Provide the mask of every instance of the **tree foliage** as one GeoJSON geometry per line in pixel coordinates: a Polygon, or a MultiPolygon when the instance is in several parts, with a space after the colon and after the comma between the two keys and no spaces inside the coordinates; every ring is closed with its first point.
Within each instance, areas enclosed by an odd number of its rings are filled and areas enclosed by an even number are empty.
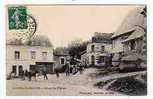
{"type": "Polygon", "coordinates": [[[86,50],[86,47],[88,43],[88,41],[84,41],[84,42],[80,40],[75,40],[71,42],[68,47],[69,52],[70,56],[74,58],[74,57],[80,59],[80,54],[81,52],[86,50]]]}

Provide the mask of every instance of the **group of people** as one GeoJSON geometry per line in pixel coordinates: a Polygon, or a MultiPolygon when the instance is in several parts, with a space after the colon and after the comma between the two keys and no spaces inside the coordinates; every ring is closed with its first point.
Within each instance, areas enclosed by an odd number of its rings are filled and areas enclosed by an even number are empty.
{"type": "MultiPolygon", "coordinates": [[[[43,75],[44,79],[44,80],[48,80],[47,73],[47,69],[46,68],[42,68],[44,69],[37,71],[39,70],[31,69],[28,71],[27,69],[25,70],[20,70],[19,73],[19,78],[21,78],[21,80],[26,80],[27,78],[30,82],[31,81],[33,76],[36,82],[37,73],[39,75],[43,75]]],[[[10,79],[13,78],[16,74],[13,72],[11,72],[10,75],[9,79],[10,77],[10,79]]]]}
{"type": "MultiPolygon", "coordinates": [[[[70,74],[74,75],[78,73],[79,71],[81,75],[82,74],[84,69],[84,67],[80,64],[71,65],[68,63],[67,63],[63,66],[65,67],[64,71],[66,75],[66,76],[70,76],[70,74]]],[[[57,78],[61,75],[59,74],[60,72],[59,71],[61,70],[55,69],[55,73],[57,78]]]]}
{"type": "Polygon", "coordinates": [[[73,75],[74,75],[79,72],[80,72],[81,75],[83,73],[83,69],[84,69],[82,65],[80,63],[75,65],[70,65],[67,63],[66,65],[65,63],[66,71],[65,69],[66,76],[69,76],[71,72],[73,75]]]}
{"type": "MultiPolygon", "coordinates": [[[[29,72],[26,68],[26,70],[20,70],[19,73],[19,78],[21,78],[23,80],[29,79],[27,80],[31,81],[33,76],[36,82],[37,73],[39,75],[43,75],[44,80],[48,80],[47,72],[47,68],[44,68],[40,70],[30,69],[29,72]]],[[[80,64],[71,65],[68,63],[66,63],[65,66],[65,70],[64,71],[66,75],[66,76],[70,76],[70,74],[74,75],[79,72],[81,75],[83,73],[84,67],[80,64]]],[[[55,70],[56,77],[58,78],[60,76],[59,72],[60,74],[59,70],[55,70]]],[[[12,71],[11,76],[13,73],[12,71]]]]}

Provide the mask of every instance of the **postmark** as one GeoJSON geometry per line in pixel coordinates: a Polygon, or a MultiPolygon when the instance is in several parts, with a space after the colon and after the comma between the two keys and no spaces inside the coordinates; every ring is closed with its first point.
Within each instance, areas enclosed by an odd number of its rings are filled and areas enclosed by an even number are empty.
{"type": "Polygon", "coordinates": [[[17,31],[15,35],[19,36],[17,37],[25,41],[30,39],[35,35],[37,28],[37,24],[35,18],[31,15],[27,15],[27,29],[25,29],[15,30],[17,31]]]}
{"type": "Polygon", "coordinates": [[[23,6],[10,6],[12,7],[8,7],[8,20],[9,20],[8,24],[9,30],[13,30],[16,31],[12,34],[14,35],[19,39],[24,40],[22,41],[26,41],[32,38],[35,33],[37,29],[37,25],[36,20],[33,16],[28,14],[27,11],[27,7],[23,6]]]}

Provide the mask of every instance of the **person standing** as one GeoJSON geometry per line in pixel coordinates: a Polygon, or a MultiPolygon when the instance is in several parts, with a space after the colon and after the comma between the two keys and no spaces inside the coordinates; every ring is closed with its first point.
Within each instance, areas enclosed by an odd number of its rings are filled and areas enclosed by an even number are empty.
{"type": "Polygon", "coordinates": [[[70,74],[70,67],[68,61],[65,65],[66,68],[65,73],[66,71],[66,76],[69,76],[70,74]]]}
{"type": "Polygon", "coordinates": [[[25,80],[25,72],[26,71],[22,70],[22,80],[25,80]]]}
{"type": "Polygon", "coordinates": [[[47,70],[45,66],[43,69],[43,72],[44,80],[46,80],[44,79],[48,80],[47,74],[47,70]]]}
{"type": "Polygon", "coordinates": [[[80,62],[79,67],[79,71],[81,75],[83,72],[83,67],[80,62]]]}
{"type": "Polygon", "coordinates": [[[56,77],[59,78],[59,71],[57,70],[54,72],[56,73],[56,77]]]}

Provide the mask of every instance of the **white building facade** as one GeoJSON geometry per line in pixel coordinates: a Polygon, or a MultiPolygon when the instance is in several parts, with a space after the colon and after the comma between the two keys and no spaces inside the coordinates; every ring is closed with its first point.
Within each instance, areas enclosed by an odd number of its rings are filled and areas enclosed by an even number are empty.
{"type": "Polygon", "coordinates": [[[103,33],[95,32],[94,36],[92,38],[91,42],[88,43],[86,49],[86,51],[82,52],[81,56],[81,60],[84,65],[91,66],[106,66],[106,63],[109,61],[110,53],[112,49],[112,44],[111,39],[112,33],[103,33]]]}
{"type": "Polygon", "coordinates": [[[20,75],[20,71],[23,70],[28,70],[40,67],[47,66],[45,67],[50,69],[50,72],[52,68],[53,70],[53,49],[52,47],[40,46],[36,46],[20,45],[15,45],[7,44],[6,47],[6,70],[7,74],[11,73],[12,72],[16,74],[16,76],[19,76],[20,75]]]}
{"type": "Polygon", "coordinates": [[[88,65],[89,65],[104,66],[106,61],[106,57],[110,55],[109,54],[111,50],[111,44],[106,43],[108,44],[104,43],[89,43],[87,46],[87,53],[86,53],[88,60],[88,65]]]}

